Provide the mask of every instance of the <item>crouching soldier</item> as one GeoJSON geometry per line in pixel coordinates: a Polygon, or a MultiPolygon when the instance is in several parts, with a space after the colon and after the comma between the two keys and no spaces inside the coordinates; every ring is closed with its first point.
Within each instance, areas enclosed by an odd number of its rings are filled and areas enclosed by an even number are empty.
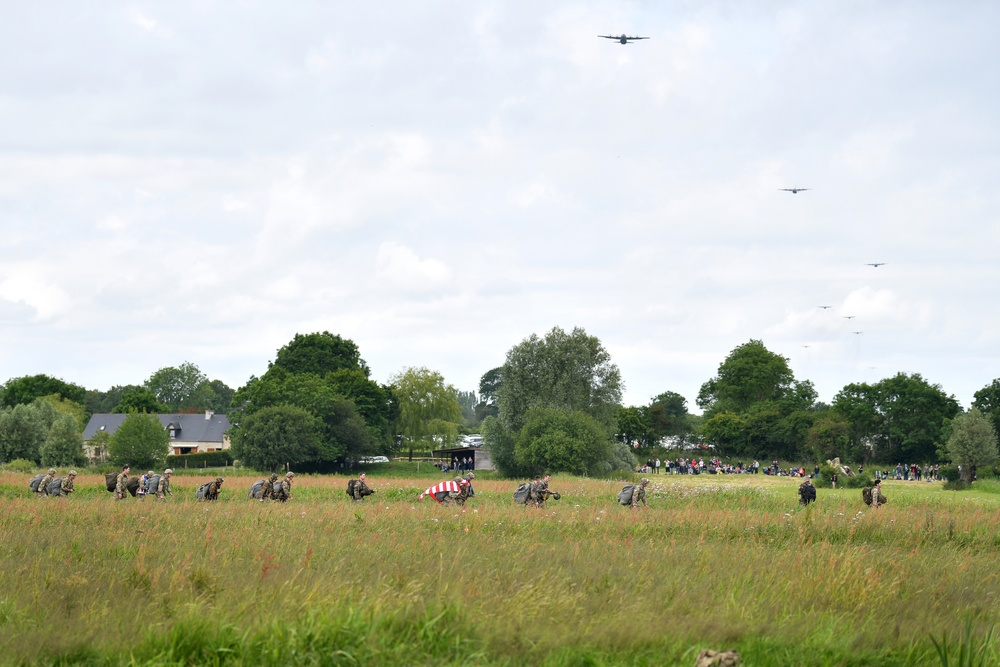
{"type": "Polygon", "coordinates": [[[261,490],[260,502],[264,502],[266,500],[273,499],[275,492],[275,485],[278,479],[278,475],[273,473],[265,480],[261,490]]]}
{"type": "Polygon", "coordinates": [[[649,482],[648,478],[642,478],[639,485],[634,488],[630,504],[630,508],[648,507],[646,500],[646,487],[648,486],[649,482]]]}
{"type": "Polygon", "coordinates": [[[279,502],[285,502],[289,500],[292,486],[292,482],[295,475],[293,471],[288,471],[283,480],[274,482],[273,485],[272,499],[279,502]]]}
{"type": "Polygon", "coordinates": [[[557,500],[561,499],[559,493],[548,490],[548,484],[551,479],[551,475],[547,473],[542,477],[536,476],[530,487],[529,494],[528,504],[538,507],[543,507],[548,497],[551,496],[557,500]]]}
{"type": "Polygon", "coordinates": [[[173,496],[170,486],[170,479],[173,473],[172,469],[166,469],[157,483],[157,487],[154,492],[158,500],[164,500],[167,495],[173,496]]]}
{"type": "Polygon", "coordinates": [[[816,500],[816,489],[808,478],[798,487],[798,492],[800,499],[800,504],[805,506],[816,500]]]}
{"type": "Polygon", "coordinates": [[[74,481],[77,475],[76,470],[72,470],[68,473],[67,477],[62,480],[57,496],[63,497],[67,496],[74,491],[74,481]]]}
{"type": "Polygon", "coordinates": [[[43,476],[38,485],[36,494],[40,497],[49,496],[48,486],[55,477],[56,471],[54,468],[50,468],[47,474],[43,476]]]}
{"type": "Polygon", "coordinates": [[[209,483],[204,495],[204,500],[211,501],[217,500],[219,493],[224,482],[224,477],[217,477],[213,482],[209,483]]]}
{"type": "Polygon", "coordinates": [[[366,473],[360,473],[358,480],[354,483],[352,496],[354,502],[361,502],[367,496],[374,494],[375,490],[370,488],[366,483],[366,473]]]}
{"type": "Polygon", "coordinates": [[[471,481],[475,476],[473,472],[469,472],[463,477],[456,477],[454,481],[459,485],[459,491],[449,493],[449,497],[459,506],[463,506],[468,498],[474,495],[474,491],[472,487],[471,481]]]}

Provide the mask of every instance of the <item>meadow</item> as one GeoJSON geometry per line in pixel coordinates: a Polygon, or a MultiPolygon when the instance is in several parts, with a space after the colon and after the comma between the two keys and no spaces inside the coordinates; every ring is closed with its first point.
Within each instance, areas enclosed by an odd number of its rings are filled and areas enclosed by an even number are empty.
{"type": "Polygon", "coordinates": [[[193,491],[208,475],[175,475],[173,499],[113,501],[96,474],[77,478],[78,493],[67,499],[30,498],[24,474],[0,473],[0,661],[6,664],[181,665],[356,665],[690,665],[701,648],[740,650],[745,665],[923,665],[956,664],[962,650],[992,665],[1000,656],[991,627],[999,617],[1000,484],[985,480],[969,491],[942,491],[940,483],[886,482],[889,504],[876,512],[862,505],[859,490],[820,490],[817,503],[805,509],[797,506],[797,480],[759,476],[653,476],[647,511],[628,511],[614,503],[622,482],[555,476],[550,487],[564,495],[541,510],[514,505],[510,480],[476,479],[476,495],[464,509],[415,499],[441,473],[380,477],[376,468],[368,477],[377,494],[360,505],[347,500],[345,476],[298,476],[289,504],[248,502],[245,492],[255,477],[229,477],[217,502],[196,503],[193,491]]]}

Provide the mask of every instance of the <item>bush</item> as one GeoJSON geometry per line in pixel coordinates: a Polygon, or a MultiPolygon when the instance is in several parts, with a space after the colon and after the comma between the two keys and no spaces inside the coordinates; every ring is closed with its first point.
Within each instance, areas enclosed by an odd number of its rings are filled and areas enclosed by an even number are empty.
{"type": "Polygon", "coordinates": [[[223,467],[233,465],[234,459],[228,450],[220,450],[222,451],[204,452],[181,455],[168,455],[166,459],[166,468],[192,468],[223,467]]]}
{"type": "Polygon", "coordinates": [[[3,465],[4,469],[12,472],[25,473],[31,473],[37,468],[37,464],[33,461],[26,459],[15,459],[3,465]]]}
{"type": "Polygon", "coordinates": [[[869,475],[855,474],[851,476],[839,475],[838,482],[842,488],[860,489],[866,486],[874,486],[875,481],[873,477],[869,475]]]}
{"type": "Polygon", "coordinates": [[[847,476],[829,464],[823,463],[820,467],[819,477],[813,480],[813,485],[819,488],[832,488],[832,476],[837,473],[838,481],[843,488],[847,476]]]}
{"type": "Polygon", "coordinates": [[[945,490],[952,490],[956,491],[970,488],[971,484],[962,480],[960,472],[957,466],[953,465],[942,466],[940,474],[945,481],[942,488],[945,490]]]}

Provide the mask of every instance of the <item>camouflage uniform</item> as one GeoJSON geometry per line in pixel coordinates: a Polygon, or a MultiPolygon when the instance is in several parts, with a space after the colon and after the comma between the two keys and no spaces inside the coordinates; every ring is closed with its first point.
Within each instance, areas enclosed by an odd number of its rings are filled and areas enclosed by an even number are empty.
{"type": "Polygon", "coordinates": [[[374,492],[366,483],[365,478],[359,478],[355,483],[353,490],[353,502],[361,502],[365,497],[374,493],[374,492]]]}
{"type": "Polygon", "coordinates": [[[648,506],[646,502],[646,487],[650,481],[646,478],[642,478],[640,484],[634,487],[630,504],[631,508],[637,508],[641,505],[644,506],[648,506]]]}
{"type": "Polygon", "coordinates": [[[167,468],[159,480],[155,492],[157,499],[165,500],[166,495],[173,495],[170,486],[170,482],[169,475],[172,475],[172,470],[167,468]]]}
{"type": "Polygon", "coordinates": [[[55,469],[50,469],[48,473],[41,479],[37,488],[37,496],[48,496],[48,484],[54,479],[55,473],[55,469]]]}
{"type": "Polygon", "coordinates": [[[455,480],[459,485],[460,492],[449,494],[458,506],[464,506],[465,502],[472,494],[472,489],[471,480],[475,478],[474,473],[470,472],[464,478],[460,477],[455,480]]]}
{"type": "Polygon", "coordinates": [[[273,474],[267,479],[265,479],[261,491],[261,501],[274,498],[275,494],[275,483],[279,477],[275,474],[273,474]]]}
{"type": "Polygon", "coordinates": [[[75,471],[71,471],[67,477],[63,479],[60,485],[59,496],[67,496],[74,491],[74,480],[77,474],[75,471]]]}
{"type": "Polygon", "coordinates": [[[544,479],[536,479],[531,484],[528,501],[526,504],[530,504],[539,507],[543,507],[548,495],[554,494],[548,488],[548,476],[544,479]]]}
{"type": "Polygon", "coordinates": [[[880,484],[876,484],[872,489],[872,501],[871,508],[876,509],[886,502],[885,498],[881,492],[881,488],[880,484]]]}
{"type": "Polygon", "coordinates": [[[288,472],[283,480],[273,483],[272,499],[280,502],[284,502],[290,499],[290,495],[294,473],[288,472]]]}
{"type": "Polygon", "coordinates": [[[124,470],[117,476],[116,482],[115,495],[116,499],[125,499],[128,495],[127,485],[128,477],[128,472],[124,470]]]}
{"type": "Polygon", "coordinates": [[[800,504],[806,505],[816,500],[816,491],[810,480],[806,479],[799,487],[798,491],[800,498],[800,504]]]}
{"type": "Polygon", "coordinates": [[[220,477],[212,481],[205,493],[204,499],[208,501],[213,501],[217,499],[222,485],[225,479],[220,477]]]}

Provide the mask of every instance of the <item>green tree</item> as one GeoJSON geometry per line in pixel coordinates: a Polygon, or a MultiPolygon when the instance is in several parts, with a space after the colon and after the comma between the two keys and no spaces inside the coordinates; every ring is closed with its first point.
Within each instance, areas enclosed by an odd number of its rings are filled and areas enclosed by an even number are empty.
{"type": "Polygon", "coordinates": [[[651,425],[653,434],[657,437],[672,436],[684,436],[691,431],[686,399],[676,392],[668,391],[653,398],[648,408],[648,415],[651,425]]]}
{"type": "Polygon", "coordinates": [[[821,462],[838,457],[846,460],[849,444],[850,425],[843,415],[833,411],[828,411],[819,415],[809,430],[807,437],[808,448],[815,461],[821,462]]]}
{"type": "Polygon", "coordinates": [[[128,464],[138,469],[143,468],[154,469],[163,465],[169,450],[169,437],[165,429],[156,415],[143,413],[131,412],[111,437],[108,446],[110,458],[117,466],[128,464]]]}
{"type": "Polygon", "coordinates": [[[82,434],[75,416],[68,414],[61,414],[53,423],[44,442],[41,447],[41,462],[43,466],[61,466],[80,465],[85,462],[82,434]]]}
{"type": "Polygon", "coordinates": [[[112,413],[121,400],[123,395],[128,392],[138,390],[147,390],[142,385],[116,385],[106,391],[92,390],[87,390],[84,405],[87,414],[112,413]]]}
{"type": "Polygon", "coordinates": [[[165,412],[198,411],[207,409],[215,397],[207,377],[194,363],[184,362],[178,367],[165,367],[156,371],[143,385],[154,394],[157,400],[166,408],[165,412]]]}
{"type": "Polygon", "coordinates": [[[245,417],[240,429],[232,432],[232,454],[245,465],[259,471],[277,470],[287,465],[292,466],[304,462],[322,460],[321,423],[314,415],[304,408],[292,405],[276,405],[263,408],[245,417]]]}
{"type": "Polygon", "coordinates": [[[781,400],[794,390],[794,376],[785,357],[769,351],[760,340],[751,340],[732,351],[719,367],[718,375],[702,385],[697,401],[707,417],[722,411],[742,412],[755,403],[781,400]]]}
{"type": "Polygon", "coordinates": [[[613,443],[607,436],[604,426],[591,416],[581,410],[573,411],[550,407],[537,407],[530,410],[525,419],[525,424],[518,434],[515,444],[515,456],[519,467],[531,473],[552,472],[566,472],[579,475],[592,474],[603,471],[612,454],[613,443]]]}
{"type": "Polygon", "coordinates": [[[92,449],[92,457],[96,460],[102,462],[107,462],[109,455],[109,447],[111,435],[107,430],[97,431],[86,444],[92,449]]]}
{"type": "Polygon", "coordinates": [[[45,402],[52,406],[52,407],[58,415],[67,415],[73,418],[77,426],[77,430],[81,433],[86,424],[85,411],[83,405],[74,401],[64,398],[57,394],[53,394],[48,396],[41,397],[35,402],[45,402]]]}
{"type": "Polygon", "coordinates": [[[617,439],[627,444],[638,442],[640,446],[645,447],[651,444],[654,439],[654,428],[648,412],[648,408],[644,406],[619,407],[617,422],[617,439]]]}
{"type": "Polygon", "coordinates": [[[978,408],[991,422],[996,433],[1000,436],[1000,379],[994,379],[991,384],[975,392],[972,407],[978,408]]]}
{"type": "Polygon", "coordinates": [[[292,340],[278,351],[273,365],[292,373],[312,373],[322,376],[332,371],[343,369],[357,369],[362,371],[366,377],[370,376],[368,366],[360,356],[359,347],[352,341],[325,331],[321,333],[296,334],[292,340]]]}
{"type": "Polygon", "coordinates": [[[862,383],[848,385],[835,396],[832,409],[843,415],[851,426],[851,445],[863,461],[873,460],[884,463],[903,462],[924,462],[937,460],[939,446],[946,442],[945,424],[959,413],[959,406],[955,398],[944,393],[940,386],[930,384],[918,374],[901,373],[872,385],[862,383]]]}
{"type": "Polygon", "coordinates": [[[951,434],[947,442],[947,451],[952,463],[961,467],[961,475],[964,482],[971,483],[978,467],[992,465],[998,458],[997,434],[988,418],[977,408],[973,407],[969,412],[958,416],[951,422],[951,434]]]}
{"type": "MultiPolygon", "coordinates": [[[[457,391],[453,386],[446,384],[440,373],[424,368],[409,367],[394,375],[390,380],[399,405],[398,429],[408,444],[411,458],[415,443],[432,444],[431,436],[445,436],[451,431],[442,422],[452,424],[456,434],[462,411],[457,399],[457,391]]],[[[450,445],[450,441],[441,444],[450,445]]]]}
{"type": "MultiPolygon", "coordinates": [[[[5,462],[20,458],[38,462],[41,458],[41,447],[47,437],[50,426],[48,418],[39,405],[20,403],[12,407],[0,408],[0,461],[5,462]]],[[[54,408],[48,407],[54,413],[54,408]]]]}
{"type": "Polygon", "coordinates": [[[165,406],[159,402],[155,393],[149,389],[136,387],[138,388],[128,390],[123,393],[119,402],[112,411],[113,413],[124,414],[130,412],[138,412],[156,414],[168,412],[165,406]]]}
{"type": "MultiPolygon", "coordinates": [[[[524,457],[517,457],[515,449],[529,412],[536,408],[555,408],[566,413],[583,412],[600,425],[608,444],[612,442],[618,426],[618,411],[621,401],[621,383],[620,372],[599,340],[577,327],[569,334],[556,326],[543,339],[534,334],[510,350],[500,373],[502,380],[497,396],[499,410],[498,424],[486,429],[486,419],[483,426],[484,444],[502,475],[515,476],[527,473],[524,457]]],[[[600,453],[612,459],[611,450],[602,446],[600,453]]]]}
{"type": "Polygon", "coordinates": [[[534,334],[510,350],[501,372],[503,381],[498,394],[499,416],[504,426],[512,432],[518,432],[524,425],[528,410],[537,407],[554,407],[570,411],[581,410],[596,419],[604,428],[610,439],[617,427],[617,409],[621,402],[622,390],[620,372],[598,338],[589,335],[581,328],[575,328],[570,334],[557,327],[541,338],[534,334]]]}
{"type": "Polygon", "coordinates": [[[45,375],[39,375],[19,377],[8,380],[0,394],[0,404],[11,407],[21,404],[30,404],[37,398],[57,394],[62,398],[82,404],[86,396],[86,389],[78,385],[45,375]]]}

